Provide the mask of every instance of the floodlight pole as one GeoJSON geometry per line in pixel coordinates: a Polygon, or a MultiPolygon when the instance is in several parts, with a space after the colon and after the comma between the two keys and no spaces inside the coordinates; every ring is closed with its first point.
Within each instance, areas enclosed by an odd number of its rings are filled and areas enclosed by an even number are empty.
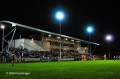
{"type": "MultiPolygon", "coordinates": [[[[89,45],[90,57],[92,55],[91,52],[91,44],[89,44],[89,45]]],[[[89,31],[89,40],[91,43],[91,36],[89,31]]]]}
{"type": "Polygon", "coordinates": [[[109,58],[110,60],[110,51],[109,40],[108,42],[108,48],[109,58]]]}
{"type": "Polygon", "coordinates": [[[110,49],[109,42],[112,41],[112,37],[113,39],[112,35],[108,35],[107,34],[106,39],[108,43],[108,52],[109,56],[108,56],[110,60],[111,55],[110,57],[111,52],[110,54],[110,49]]]}
{"type": "Polygon", "coordinates": [[[59,20],[59,27],[60,39],[60,62],[61,60],[61,20],[59,20]]]}
{"type": "Polygon", "coordinates": [[[4,28],[2,28],[3,30],[2,41],[2,54],[4,50],[4,28]]]}
{"type": "Polygon", "coordinates": [[[55,16],[56,16],[56,17],[59,21],[59,31],[60,43],[60,55],[59,60],[61,60],[61,48],[62,50],[61,45],[61,21],[64,17],[64,16],[63,12],[59,11],[60,12],[57,12],[55,16]]]}

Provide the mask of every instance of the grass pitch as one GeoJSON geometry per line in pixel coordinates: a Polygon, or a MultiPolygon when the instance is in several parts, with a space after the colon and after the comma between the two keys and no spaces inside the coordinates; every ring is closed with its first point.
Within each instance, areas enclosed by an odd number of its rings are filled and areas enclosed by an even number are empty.
{"type": "Polygon", "coordinates": [[[11,63],[0,63],[0,79],[120,79],[120,60],[105,60],[107,61],[102,60],[99,60],[95,61],[69,61],[53,62],[43,62],[21,63],[15,63],[14,67],[12,67],[11,63]],[[22,74],[24,73],[30,73],[28,74],[22,74]],[[14,74],[11,73],[14,72],[14,74]]]}

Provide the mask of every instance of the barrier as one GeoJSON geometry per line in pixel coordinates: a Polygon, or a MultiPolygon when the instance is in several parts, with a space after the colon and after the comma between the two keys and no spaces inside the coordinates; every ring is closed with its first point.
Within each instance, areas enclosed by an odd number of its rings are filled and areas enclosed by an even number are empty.
{"type": "Polygon", "coordinates": [[[24,61],[40,61],[40,58],[24,58],[24,61]]]}
{"type": "Polygon", "coordinates": [[[75,58],[63,58],[60,60],[65,61],[75,60],[73,59],[75,58]]]}

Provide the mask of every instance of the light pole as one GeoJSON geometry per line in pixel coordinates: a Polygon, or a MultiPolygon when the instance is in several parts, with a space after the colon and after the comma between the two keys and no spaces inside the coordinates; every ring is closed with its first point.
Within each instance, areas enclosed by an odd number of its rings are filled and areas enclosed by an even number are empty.
{"type": "MultiPolygon", "coordinates": [[[[91,34],[94,30],[93,26],[89,25],[87,28],[87,32],[89,33],[89,40],[91,43],[91,34]]],[[[89,49],[90,55],[91,57],[91,44],[89,44],[89,49]]]]}
{"type": "Polygon", "coordinates": [[[56,18],[59,22],[59,30],[60,36],[59,34],[60,38],[60,61],[61,59],[61,22],[64,18],[64,13],[61,11],[59,11],[55,13],[55,16],[56,18]]]}
{"type": "Polygon", "coordinates": [[[2,54],[4,50],[4,32],[5,26],[3,25],[1,25],[1,29],[3,29],[2,38],[2,54]]]}
{"type": "Polygon", "coordinates": [[[109,42],[113,40],[113,35],[110,34],[106,36],[106,40],[108,41],[108,47],[109,59],[110,57],[110,49],[109,42]]]}

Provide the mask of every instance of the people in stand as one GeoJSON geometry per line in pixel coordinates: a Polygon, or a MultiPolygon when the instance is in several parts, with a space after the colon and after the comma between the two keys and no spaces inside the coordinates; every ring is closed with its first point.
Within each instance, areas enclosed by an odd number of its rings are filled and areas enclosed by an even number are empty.
{"type": "MultiPolygon", "coordinates": [[[[20,62],[22,59],[23,57],[24,59],[27,58],[32,57],[30,58],[35,58],[40,57],[42,61],[43,58],[43,61],[54,61],[52,60],[56,61],[60,61],[59,55],[59,51],[58,53],[59,49],[58,51],[54,51],[52,50],[51,54],[50,52],[42,51],[43,52],[39,51],[30,51],[26,49],[22,49],[20,52],[20,49],[17,49],[15,50],[17,54],[16,54],[15,53],[11,51],[11,55],[12,65],[14,65],[14,60],[16,56],[17,55],[18,55],[18,58],[21,59],[20,62]]],[[[63,51],[65,52],[61,53],[62,57],[67,57],[65,58],[70,57],[74,57],[75,58],[76,56],[77,59],[81,57],[82,62],[83,61],[86,61],[86,57],[87,59],[88,57],[92,58],[92,59],[94,62],[96,57],[97,60],[97,56],[95,57],[95,55],[91,56],[91,57],[86,54],[82,54],[82,55],[78,53],[69,51],[63,51]]],[[[119,59],[120,59],[120,55],[118,53],[114,55],[113,58],[114,60],[119,59]]],[[[101,56],[104,58],[105,61],[107,58],[105,52],[104,55],[101,56]]],[[[10,57],[9,55],[8,59],[10,57]]]]}

